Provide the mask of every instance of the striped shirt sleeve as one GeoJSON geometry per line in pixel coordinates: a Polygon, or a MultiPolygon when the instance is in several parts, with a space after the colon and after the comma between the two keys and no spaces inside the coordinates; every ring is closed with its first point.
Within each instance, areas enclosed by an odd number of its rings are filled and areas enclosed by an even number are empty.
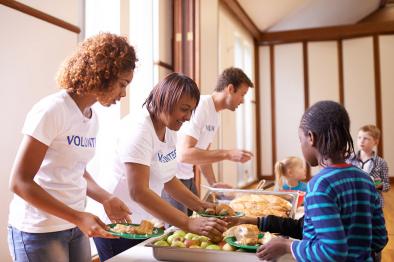
{"type": "Polygon", "coordinates": [[[380,204],[380,199],[377,195],[374,205],[375,206],[372,218],[372,247],[371,245],[372,250],[376,252],[380,252],[386,245],[388,241],[387,232],[385,224],[385,222],[382,210],[380,204]]]}
{"type": "Polygon", "coordinates": [[[326,193],[317,191],[307,192],[305,209],[306,215],[311,219],[305,220],[304,231],[304,238],[300,241],[295,241],[292,245],[292,252],[297,260],[298,261],[345,261],[348,254],[348,249],[346,235],[339,214],[340,213],[333,197],[326,193]],[[308,233],[308,231],[313,231],[313,234],[308,233]]]}

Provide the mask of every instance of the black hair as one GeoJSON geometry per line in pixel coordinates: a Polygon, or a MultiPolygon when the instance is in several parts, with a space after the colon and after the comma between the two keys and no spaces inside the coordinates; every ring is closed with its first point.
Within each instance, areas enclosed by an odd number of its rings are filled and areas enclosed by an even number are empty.
{"type": "Polygon", "coordinates": [[[350,120],[346,109],[338,103],[333,101],[321,101],[316,103],[306,110],[302,117],[300,125],[300,129],[307,135],[308,131],[312,132],[315,136],[316,140],[316,144],[315,146],[317,150],[321,155],[321,164],[324,164],[324,160],[329,159],[337,160],[342,159],[348,159],[354,151],[353,139],[350,133],[350,120]]]}
{"type": "Polygon", "coordinates": [[[182,95],[187,95],[196,100],[196,105],[198,105],[200,97],[200,93],[198,88],[196,84],[192,79],[185,75],[175,72],[168,75],[155,86],[151,91],[148,97],[145,101],[143,107],[145,104],[150,114],[156,117],[162,112],[169,113],[173,113],[176,103],[180,100],[182,95]]]}

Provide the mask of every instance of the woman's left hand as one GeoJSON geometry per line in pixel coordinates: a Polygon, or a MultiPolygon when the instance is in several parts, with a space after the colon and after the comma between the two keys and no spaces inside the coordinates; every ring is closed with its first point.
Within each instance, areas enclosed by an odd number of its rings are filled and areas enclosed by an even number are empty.
{"type": "Polygon", "coordinates": [[[118,198],[114,196],[112,196],[103,202],[103,206],[108,217],[110,219],[112,223],[131,223],[131,212],[127,206],[123,201],[118,198]]]}
{"type": "Polygon", "coordinates": [[[264,261],[265,260],[267,261],[274,260],[283,255],[287,253],[291,253],[290,247],[292,242],[291,240],[282,238],[283,237],[278,237],[273,239],[266,244],[259,247],[256,254],[259,259],[264,261]]]}

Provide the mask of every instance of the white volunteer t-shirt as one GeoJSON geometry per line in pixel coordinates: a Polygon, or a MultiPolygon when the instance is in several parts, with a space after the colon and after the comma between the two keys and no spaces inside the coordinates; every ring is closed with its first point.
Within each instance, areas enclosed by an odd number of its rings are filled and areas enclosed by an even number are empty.
{"type": "MultiPolygon", "coordinates": [[[[96,143],[96,136],[98,128],[98,123],[96,115],[93,110],[91,119],[85,118],[75,102],[67,93],[65,89],[44,98],[35,105],[27,115],[22,131],[23,135],[28,135],[38,140],[48,146],[48,150],[38,171],[33,180],[52,196],[72,208],[83,212],[85,207],[87,184],[83,176],[87,164],[94,154],[96,143]]],[[[15,194],[10,205],[9,224],[18,229],[25,232],[34,233],[55,232],[76,227],[67,221],[49,214],[33,206],[15,194]]]]}
{"type": "MultiPolygon", "coordinates": [[[[166,182],[170,181],[176,174],[176,132],[166,128],[165,139],[165,143],[159,140],[156,133],[151,119],[146,110],[142,116],[129,115],[123,118],[120,124],[117,138],[115,143],[116,149],[112,158],[112,163],[109,168],[100,174],[99,183],[108,191],[124,201],[132,212],[132,219],[133,223],[139,223],[143,219],[149,220],[154,217],[147,212],[137,203],[130,198],[125,171],[125,167],[124,163],[136,163],[149,166],[150,170],[149,183],[150,189],[160,196],[166,182]]],[[[104,212],[101,217],[103,221],[109,223],[108,218],[104,212]]]]}
{"type": "MultiPolygon", "coordinates": [[[[201,149],[207,149],[214,139],[214,137],[220,125],[219,120],[219,112],[216,111],[213,100],[211,95],[203,95],[200,97],[200,101],[189,122],[184,123],[178,135],[178,136],[182,136],[187,135],[192,137],[196,139],[197,143],[195,147],[201,149]]],[[[182,179],[189,179],[194,177],[193,169],[193,165],[189,164],[182,163],[178,163],[177,172],[177,178],[182,179]]]]}

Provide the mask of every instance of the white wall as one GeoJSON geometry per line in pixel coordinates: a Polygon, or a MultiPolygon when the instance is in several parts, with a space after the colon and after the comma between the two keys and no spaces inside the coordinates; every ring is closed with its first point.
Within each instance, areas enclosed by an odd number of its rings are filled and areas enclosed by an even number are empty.
{"type": "MultiPolygon", "coordinates": [[[[218,24],[219,36],[219,74],[225,69],[232,66],[242,68],[245,73],[254,81],[254,43],[252,37],[226,9],[219,5],[219,20],[218,24]]],[[[221,111],[221,127],[218,132],[221,140],[219,144],[220,148],[227,149],[231,149],[235,148],[248,150],[252,152],[256,155],[255,138],[256,121],[255,117],[254,90],[252,87],[244,98],[244,104],[239,106],[235,112],[228,110],[221,111]]],[[[256,179],[256,170],[254,165],[256,162],[256,157],[250,161],[244,164],[227,161],[219,162],[221,180],[234,186],[241,186],[256,179]]]]}
{"type": "Polygon", "coordinates": [[[274,47],[275,67],[275,93],[276,139],[277,149],[276,160],[281,160],[289,156],[302,156],[302,154],[299,146],[298,133],[299,122],[304,111],[304,86],[303,67],[302,44],[297,43],[295,44],[288,44],[278,45],[274,47]]]}
{"type": "Polygon", "coordinates": [[[389,174],[394,177],[394,136],[391,134],[394,134],[394,122],[392,121],[394,113],[394,107],[393,103],[394,93],[394,76],[393,72],[394,64],[394,35],[388,35],[379,37],[380,47],[381,88],[382,102],[382,128],[383,148],[384,158],[387,162],[389,167],[389,174]]]}
{"type": "MultiPolygon", "coordinates": [[[[294,154],[302,156],[296,134],[301,116],[304,110],[303,52],[301,43],[274,45],[276,120],[276,142],[278,160],[287,155],[294,154]]],[[[344,104],[349,113],[351,121],[351,132],[355,143],[358,127],[367,124],[376,124],[375,73],[373,51],[373,41],[372,36],[343,40],[343,76],[344,104]]],[[[339,101],[339,73],[338,48],[337,41],[307,42],[309,93],[309,105],[321,100],[330,100],[339,101]]],[[[392,99],[394,95],[394,75],[392,71],[394,64],[394,35],[379,36],[379,41],[381,81],[382,116],[382,126],[384,158],[388,163],[391,176],[393,176],[394,162],[394,139],[391,135],[394,131],[394,124],[391,120],[394,110],[392,99]]],[[[272,175],[272,157],[271,142],[272,138],[271,129],[271,119],[270,90],[271,86],[269,56],[269,47],[263,45],[260,49],[260,96],[259,101],[262,112],[260,112],[261,142],[262,154],[261,158],[263,175],[272,175]]],[[[313,168],[312,175],[319,169],[313,168]]]]}
{"type": "MultiPolygon", "coordinates": [[[[0,33],[3,37],[0,43],[0,78],[2,82],[0,90],[0,96],[2,100],[0,114],[1,121],[4,125],[1,132],[1,153],[2,164],[0,168],[0,206],[4,209],[0,214],[0,252],[2,261],[11,261],[8,249],[6,227],[8,220],[8,206],[12,196],[8,188],[9,175],[16,152],[22,137],[20,133],[26,114],[35,102],[44,96],[59,90],[55,82],[55,75],[61,63],[75,48],[79,36],[74,33],[1,5],[0,6],[0,33]]],[[[80,1],[62,1],[51,7],[51,15],[62,14],[64,10],[72,10],[68,14],[79,14],[80,1]]],[[[48,1],[34,1],[36,9],[48,1]]],[[[75,18],[70,18],[71,22],[75,22],[75,18]]]]}
{"type": "Polygon", "coordinates": [[[368,37],[364,38],[358,38],[343,41],[343,61],[344,83],[344,105],[348,111],[351,122],[351,133],[356,146],[357,131],[362,126],[368,124],[376,124],[375,82],[374,75],[373,44],[372,37],[368,37]]]}

